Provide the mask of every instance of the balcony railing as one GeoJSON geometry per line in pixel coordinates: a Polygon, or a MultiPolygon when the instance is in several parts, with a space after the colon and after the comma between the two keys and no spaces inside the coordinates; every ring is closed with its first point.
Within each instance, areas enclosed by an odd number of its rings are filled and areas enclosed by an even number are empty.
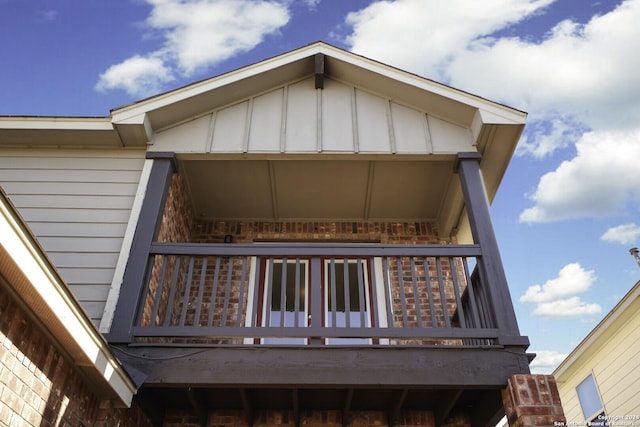
{"type": "Polygon", "coordinates": [[[479,245],[408,245],[291,243],[287,244],[192,244],[154,243],[151,248],[145,288],[141,297],[133,333],[135,341],[144,343],[226,345],[493,345],[500,334],[489,298],[490,287],[482,281],[482,255],[479,245]],[[476,266],[471,274],[470,266],[476,266]]]}

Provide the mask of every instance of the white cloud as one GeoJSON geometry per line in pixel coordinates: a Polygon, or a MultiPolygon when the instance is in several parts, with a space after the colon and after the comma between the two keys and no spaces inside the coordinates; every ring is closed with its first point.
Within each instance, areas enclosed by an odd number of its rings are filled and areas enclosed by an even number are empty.
{"type": "Polygon", "coordinates": [[[57,18],[58,12],[55,10],[39,10],[38,13],[41,18],[45,21],[49,22],[53,21],[57,18]]]}
{"type": "Polygon", "coordinates": [[[464,0],[452,0],[445,2],[414,0],[376,1],[364,9],[349,14],[346,19],[347,24],[352,26],[353,30],[346,40],[353,51],[395,66],[438,80],[449,80],[449,65],[458,59],[458,55],[469,48],[469,44],[480,36],[491,34],[495,31],[522,20],[550,4],[554,0],[487,0],[480,2],[464,0]]]}
{"type": "Polygon", "coordinates": [[[100,80],[96,88],[100,90],[123,89],[133,96],[147,95],[161,90],[162,85],[174,79],[177,73],[187,77],[204,67],[212,66],[241,52],[249,50],[261,43],[265,36],[273,33],[289,21],[289,14],[286,4],[273,1],[230,0],[146,0],[153,8],[145,23],[152,32],[159,32],[164,40],[164,45],[159,50],[143,55],[137,55],[111,67],[100,76],[100,80]],[[108,77],[115,74],[122,78],[122,83],[108,77]],[[154,68],[162,72],[155,77],[154,72],[146,72],[154,68]]]}
{"type": "Polygon", "coordinates": [[[626,244],[631,244],[637,241],[640,237],[640,225],[633,223],[627,223],[629,224],[624,224],[614,227],[609,228],[601,237],[601,240],[615,243],[626,244]]]}
{"type": "Polygon", "coordinates": [[[575,317],[577,316],[599,314],[603,311],[600,305],[596,303],[587,303],[581,300],[578,296],[575,296],[570,298],[541,303],[534,309],[533,314],[540,317],[575,317]]]}
{"type": "Polygon", "coordinates": [[[119,64],[113,65],[100,75],[98,83],[96,85],[96,90],[105,91],[117,88],[124,89],[128,93],[135,96],[146,96],[156,92],[160,89],[161,84],[169,82],[174,79],[170,69],[165,66],[162,60],[158,58],[135,56],[119,64]]]}
{"type": "Polygon", "coordinates": [[[154,7],[146,23],[153,29],[161,31],[164,35],[166,42],[163,51],[170,57],[175,59],[180,70],[187,76],[202,67],[214,65],[240,52],[249,50],[259,44],[267,34],[272,33],[289,21],[289,14],[285,5],[271,1],[227,0],[194,0],[190,1],[168,0],[146,0],[154,7]]]}
{"type": "Polygon", "coordinates": [[[587,271],[578,263],[572,263],[564,266],[560,271],[557,278],[551,279],[541,285],[536,284],[529,287],[519,300],[522,303],[528,303],[537,304],[532,314],[542,317],[570,317],[600,313],[603,309],[596,303],[585,303],[576,294],[582,293],[590,289],[596,278],[595,272],[591,270],[587,271]]]}
{"type": "Polygon", "coordinates": [[[529,287],[525,293],[519,300],[522,303],[537,303],[550,302],[560,298],[570,296],[587,291],[596,280],[595,272],[593,270],[585,271],[579,263],[572,263],[566,265],[561,269],[557,278],[552,279],[541,285],[534,285],[529,287]]]}
{"type": "Polygon", "coordinates": [[[542,350],[533,352],[537,355],[530,365],[533,374],[551,374],[555,369],[568,355],[567,353],[562,353],[555,351],[542,350]]]}
{"type": "Polygon", "coordinates": [[[638,173],[638,159],[640,159],[640,129],[633,131],[611,132],[591,132],[584,134],[576,144],[577,154],[573,159],[563,162],[557,169],[542,176],[535,191],[531,196],[534,206],[524,210],[521,214],[520,222],[546,222],[563,219],[586,217],[601,217],[617,213],[627,201],[640,199],[640,173],[638,173]]]}
{"type": "Polygon", "coordinates": [[[321,1],[322,0],[302,0],[303,3],[311,10],[316,10],[321,1]]]}
{"type": "Polygon", "coordinates": [[[521,213],[521,222],[544,222],[562,219],[611,215],[630,201],[635,201],[640,177],[634,159],[639,159],[640,117],[640,55],[633,55],[640,47],[640,0],[625,0],[614,9],[583,24],[568,20],[560,22],[539,40],[515,37],[497,37],[496,32],[544,11],[552,1],[510,0],[430,2],[415,0],[377,1],[363,9],[348,16],[346,22],[353,28],[346,40],[355,52],[371,57],[530,112],[528,126],[517,154],[543,158],[577,143],[577,156],[560,165],[556,170],[543,176],[531,197],[535,205],[521,213]]]}

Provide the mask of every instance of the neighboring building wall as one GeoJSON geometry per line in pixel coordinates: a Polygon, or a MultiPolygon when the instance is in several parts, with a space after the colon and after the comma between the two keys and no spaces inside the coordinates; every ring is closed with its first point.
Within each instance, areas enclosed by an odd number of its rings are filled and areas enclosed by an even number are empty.
{"type": "MultiPolygon", "coordinates": [[[[591,374],[594,380],[601,399],[606,417],[623,417],[619,419],[613,418],[610,422],[611,426],[640,425],[640,300],[636,296],[620,316],[593,342],[565,369],[560,374],[556,373],[560,394],[568,422],[584,423],[585,419],[575,388],[591,374]]],[[[640,285],[636,285],[635,290],[636,294],[640,285]]]]}
{"type": "Polygon", "coordinates": [[[130,409],[104,406],[92,391],[86,385],[83,378],[60,352],[28,317],[5,290],[0,287],[0,425],[15,426],[88,426],[151,426],[146,417],[134,402],[130,409]]]}
{"type": "Polygon", "coordinates": [[[0,153],[0,183],[74,294],[96,325],[100,322],[129,219],[144,161],[144,151],[138,150],[2,149],[0,153]]]}

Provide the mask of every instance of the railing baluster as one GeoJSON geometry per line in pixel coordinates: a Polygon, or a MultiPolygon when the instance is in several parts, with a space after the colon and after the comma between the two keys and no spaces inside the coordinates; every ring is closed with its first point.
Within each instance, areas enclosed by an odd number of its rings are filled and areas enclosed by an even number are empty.
{"type": "Polygon", "coordinates": [[[460,324],[461,328],[466,328],[466,324],[465,317],[463,310],[463,306],[458,285],[457,275],[457,271],[455,265],[455,258],[448,258],[451,271],[454,291],[456,301],[456,305],[458,317],[460,324]]]}
{"type": "Polygon", "coordinates": [[[173,277],[171,282],[169,296],[167,302],[164,321],[164,326],[168,326],[170,324],[170,320],[172,311],[175,301],[175,295],[178,283],[178,279],[180,274],[180,269],[182,257],[177,257],[173,277]]]}
{"type": "Polygon", "coordinates": [[[274,260],[271,256],[268,261],[269,263],[268,270],[267,268],[268,273],[266,276],[264,293],[266,297],[266,304],[264,317],[262,320],[263,325],[259,326],[275,326],[271,324],[272,300],[272,290],[274,270],[274,260]]]}
{"type": "Polygon", "coordinates": [[[348,259],[344,257],[343,262],[343,291],[344,295],[345,315],[345,325],[347,328],[351,328],[350,316],[351,312],[350,307],[350,296],[349,273],[349,268],[348,259]]]}
{"type": "Polygon", "coordinates": [[[154,298],[154,302],[150,320],[148,325],[152,326],[156,325],[156,320],[158,313],[159,308],[159,304],[161,299],[162,290],[164,286],[164,278],[165,278],[169,255],[164,255],[166,256],[162,256],[162,266],[156,289],[156,293],[154,298]]]}
{"type": "Polygon", "coordinates": [[[287,257],[283,257],[282,262],[281,278],[280,301],[280,320],[279,327],[286,327],[286,320],[285,316],[286,310],[286,294],[287,288],[286,290],[287,282],[287,257]]]}
{"type": "Polygon", "coordinates": [[[384,288],[385,296],[387,311],[387,322],[389,328],[394,328],[395,324],[393,314],[393,300],[391,294],[391,290],[389,274],[389,262],[388,257],[382,257],[383,267],[383,272],[384,288]]]}
{"type": "Polygon", "coordinates": [[[396,257],[396,261],[398,273],[399,293],[401,302],[402,322],[403,327],[409,327],[408,323],[407,308],[405,292],[404,287],[404,280],[403,276],[404,272],[402,265],[402,257],[396,257]]]}
{"type": "Polygon", "coordinates": [[[370,284],[372,295],[372,308],[371,306],[372,314],[372,327],[381,327],[381,319],[379,309],[377,290],[377,283],[375,265],[375,258],[371,257],[373,258],[368,258],[370,284]]]}
{"type": "Polygon", "coordinates": [[[336,312],[337,302],[337,290],[335,264],[335,259],[332,257],[330,260],[330,281],[331,303],[331,327],[335,328],[337,324],[337,316],[336,312]]]}
{"type": "Polygon", "coordinates": [[[417,282],[416,271],[416,266],[414,257],[410,257],[410,264],[412,279],[413,290],[414,296],[414,302],[416,313],[417,321],[417,325],[420,329],[422,326],[422,317],[420,303],[420,295],[417,282]]]}
{"type": "MultiPolygon", "coordinates": [[[[365,284],[363,274],[362,260],[359,256],[356,261],[357,265],[358,294],[360,311],[360,327],[364,327],[367,326],[366,317],[367,312],[366,308],[367,304],[365,297],[365,284]]],[[[369,310],[373,309],[371,306],[369,310]]]]}
{"type": "Polygon", "coordinates": [[[226,326],[227,322],[229,304],[231,293],[233,273],[234,257],[229,257],[228,264],[227,278],[226,283],[224,297],[223,306],[223,310],[221,322],[221,326],[226,326]]]}
{"type": "Polygon", "coordinates": [[[300,257],[296,257],[295,264],[295,280],[294,287],[295,285],[294,298],[294,326],[297,327],[301,326],[300,323],[300,257]]]}
{"type": "Polygon", "coordinates": [[[258,313],[263,309],[260,307],[258,307],[259,299],[259,285],[262,278],[261,263],[261,258],[256,258],[255,266],[255,273],[254,280],[255,288],[253,294],[253,300],[251,305],[252,309],[252,313],[247,313],[248,318],[250,327],[259,327],[258,320],[258,313]]]}
{"type": "Polygon", "coordinates": [[[185,324],[187,310],[189,303],[191,289],[191,285],[194,263],[195,259],[193,255],[189,259],[189,264],[187,276],[184,293],[183,300],[182,309],[180,319],[179,326],[184,326],[185,324]]]}
{"type": "Polygon", "coordinates": [[[442,309],[443,309],[443,315],[445,323],[445,328],[451,328],[451,325],[448,312],[447,297],[446,299],[445,285],[442,272],[442,267],[441,265],[442,261],[442,257],[437,257],[436,260],[437,274],[440,292],[442,309]]]}
{"type": "Polygon", "coordinates": [[[490,313],[491,307],[489,301],[489,296],[487,295],[487,291],[481,278],[486,276],[482,272],[483,266],[479,261],[478,263],[478,278],[477,278],[479,286],[480,294],[480,306],[482,315],[483,323],[482,327],[493,327],[494,323],[490,313]]]}
{"type": "Polygon", "coordinates": [[[462,258],[465,277],[466,282],[467,286],[466,289],[468,296],[469,306],[471,313],[471,318],[473,322],[473,327],[481,327],[479,318],[474,287],[471,276],[469,273],[468,262],[467,258],[462,258]]]}
{"type": "Polygon", "coordinates": [[[217,291],[219,275],[221,264],[221,257],[217,255],[215,264],[214,275],[212,285],[211,297],[208,316],[207,326],[213,326],[213,321],[215,308],[217,297],[217,291]]]}
{"type": "Polygon", "coordinates": [[[431,318],[432,324],[431,322],[431,327],[437,327],[437,320],[431,283],[431,277],[428,258],[424,256],[423,260],[425,275],[426,286],[428,297],[429,303],[429,307],[431,318]]]}
{"type": "Polygon", "coordinates": [[[196,307],[194,317],[194,325],[196,326],[200,325],[200,318],[201,308],[203,304],[204,292],[206,277],[208,257],[204,256],[203,259],[199,284],[197,301],[196,302],[196,307]]]}
{"type": "Polygon", "coordinates": [[[247,265],[249,258],[245,256],[246,257],[242,257],[242,262],[240,284],[238,300],[238,306],[237,313],[236,326],[239,327],[242,325],[242,315],[244,310],[244,306],[245,284],[246,279],[247,265]]]}

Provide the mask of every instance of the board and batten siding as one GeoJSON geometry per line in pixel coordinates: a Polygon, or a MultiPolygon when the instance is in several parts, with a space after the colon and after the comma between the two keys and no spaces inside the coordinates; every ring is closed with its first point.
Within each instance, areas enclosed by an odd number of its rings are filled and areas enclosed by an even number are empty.
{"type": "Polygon", "coordinates": [[[84,309],[96,325],[100,323],[129,220],[145,159],[145,151],[134,150],[6,149],[0,151],[0,184],[47,253],[49,257],[84,309]]]}
{"type": "MultiPolygon", "coordinates": [[[[636,299],[627,309],[626,313],[602,334],[566,371],[557,377],[563,408],[568,421],[583,424],[585,420],[575,388],[590,374],[592,374],[603,402],[605,412],[607,416],[640,416],[640,300],[636,299]]],[[[631,422],[638,426],[640,420],[622,420],[618,422],[631,422]]],[[[610,422],[613,427],[617,422],[610,422]]]]}
{"type": "Polygon", "coordinates": [[[308,78],[276,88],[165,129],[159,129],[152,140],[151,151],[170,151],[180,153],[202,153],[225,154],[251,153],[260,154],[286,153],[371,154],[455,154],[461,151],[476,151],[470,129],[447,122],[400,102],[333,79],[326,78],[324,89],[315,89],[313,78],[308,78]]]}

